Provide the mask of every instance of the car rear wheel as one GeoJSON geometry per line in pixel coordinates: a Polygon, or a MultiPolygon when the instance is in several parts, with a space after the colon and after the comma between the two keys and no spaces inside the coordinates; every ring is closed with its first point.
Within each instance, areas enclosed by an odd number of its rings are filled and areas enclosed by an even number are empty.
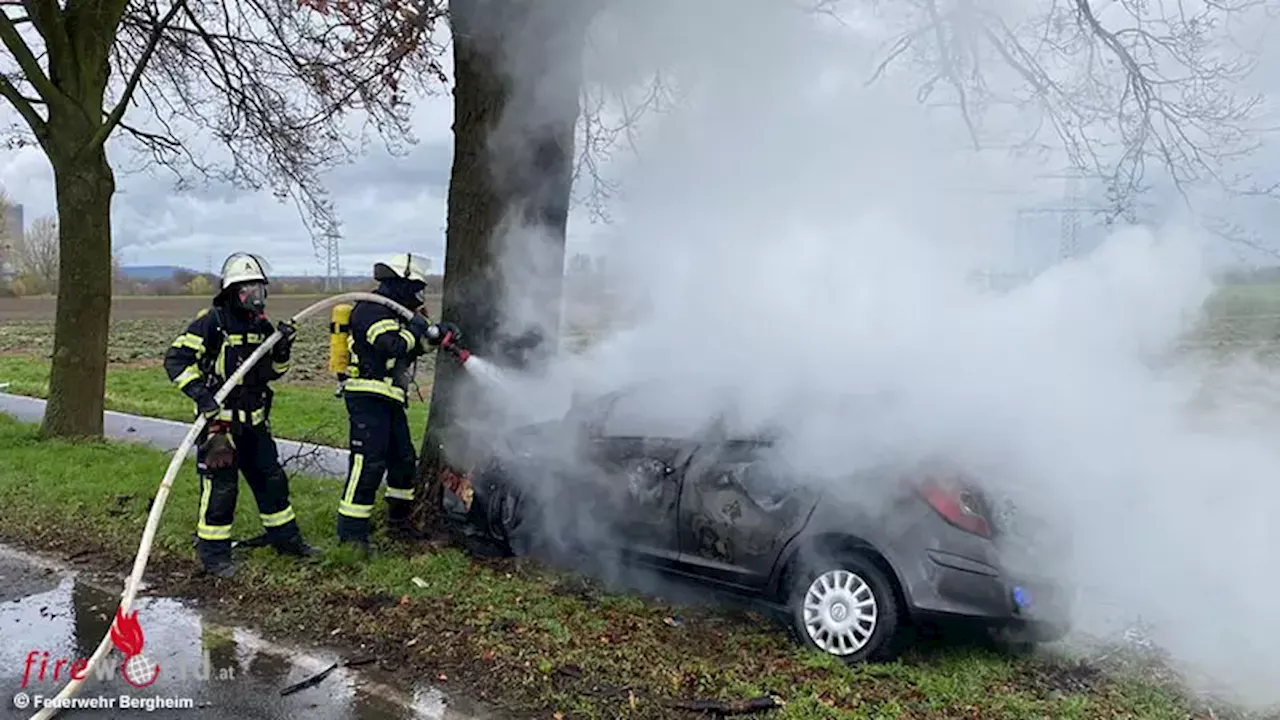
{"type": "Polygon", "coordinates": [[[789,604],[793,636],[805,646],[839,658],[849,664],[890,659],[895,653],[895,639],[899,630],[899,605],[891,584],[882,571],[865,557],[851,552],[829,560],[802,562],[791,575],[789,604]]]}

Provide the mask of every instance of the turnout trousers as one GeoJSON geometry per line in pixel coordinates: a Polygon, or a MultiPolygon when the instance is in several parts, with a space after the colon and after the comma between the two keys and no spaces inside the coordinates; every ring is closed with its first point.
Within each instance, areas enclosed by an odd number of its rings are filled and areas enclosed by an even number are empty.
{"type": "Polygon", "coordinates": [[[385,493],[388,523],[393,527],[407,526],[414,495],[416,459],[404,406],[400,402],[366,393],[350,392],[344,395],[349,417],[349,468],[338,510],[337,529],[339,540],[364,542],[368,540],[376,495],[385,473],[387,485],[385,493]]]}
{"type": "MultiPolygon", "coordinates": [[[[235,446],[235,463],[232,467],[213,469],[206,467],[204,450],[197,450],[197,466],[201,487],[196,547],[198,555],[206,567],[228,560],[231,552],[231,537],[239,489],[239,473],[243,475],[254,496],[268,541],[278,549],[288,549],[300,543],[301,537],[289,497],[288,478],[279,461],[277,447],[266,423],[240,425],[230,433],[235,446]]],[[[198,444],[203,445],[206,434],[202,432],[198,444]]]]}

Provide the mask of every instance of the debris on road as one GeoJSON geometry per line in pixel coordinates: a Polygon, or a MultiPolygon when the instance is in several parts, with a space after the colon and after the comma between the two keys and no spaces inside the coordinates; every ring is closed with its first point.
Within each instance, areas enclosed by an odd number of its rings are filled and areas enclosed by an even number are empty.
{"type": "Polygon", "coordinates": [[[334,663],[320,672],[299,682],[282,689],[280,693],[282,697],[290,695],[317,685],[324,681],[329,675],[339,668],[352,668],[372,663],[377,660],[373,657],[363,657],[334,663]]]}
{"type": "Polygon", "coordinates": [[[776,696],[764,696],[743,701],[696,700],[692,701],[673,701],[667,704],[669,708],[690,712],[696,712],[719,716],[728,716],[758,713],[785,707],[785,701],[776,696]]]}
{"type": "Polygon", "coordinates": [[[289,686],[281,690],[280,695],[284,697],[319,684],[333,672],[340,667],[340,663],[333,663],[324,670],[302,681],[289,686]]]}

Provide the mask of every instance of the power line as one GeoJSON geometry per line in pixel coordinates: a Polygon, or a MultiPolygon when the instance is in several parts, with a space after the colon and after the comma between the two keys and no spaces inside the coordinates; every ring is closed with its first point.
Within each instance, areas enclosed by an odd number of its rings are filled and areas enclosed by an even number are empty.
{"type": "Polygon", "coordinates": [[[342,275],[340,257],[340,235],[335,232],[330,232],[324,237],[326,261],[325,292],[342,292],[342,275]]]}

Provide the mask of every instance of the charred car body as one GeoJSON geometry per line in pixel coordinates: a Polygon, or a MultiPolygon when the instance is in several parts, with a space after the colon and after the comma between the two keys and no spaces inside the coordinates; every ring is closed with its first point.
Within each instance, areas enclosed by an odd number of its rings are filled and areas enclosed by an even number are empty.
{"type": "Polygon", "coordinates": [[[732,437],[722,432],[662,432],[630,422],[627,393],[616,393],[577,405],[561,420],[528,426],[506,436],[492,461],[473,477],[466,523],[519,555],[541,544],[585,548],[596,554],[614,550],[620,559],[693,579],[755,598],[783,611],[798,641],[851,662],[886,659],[901,647],[899,630],[921,621],[956,619],[976,622],[1020,643],[1049,642],[1066,633],[1069,608],[1063,590],[1050,580],[1012,572],[1005,558],[1022,550],[997,521],[980,489],[955,475],[926,473],[905,477],[884,467],[847,480],[844,486],[876,501],[845,500],[815,484],[800,482],[773,456],[774,441],[766,437],[732,437]]]}

